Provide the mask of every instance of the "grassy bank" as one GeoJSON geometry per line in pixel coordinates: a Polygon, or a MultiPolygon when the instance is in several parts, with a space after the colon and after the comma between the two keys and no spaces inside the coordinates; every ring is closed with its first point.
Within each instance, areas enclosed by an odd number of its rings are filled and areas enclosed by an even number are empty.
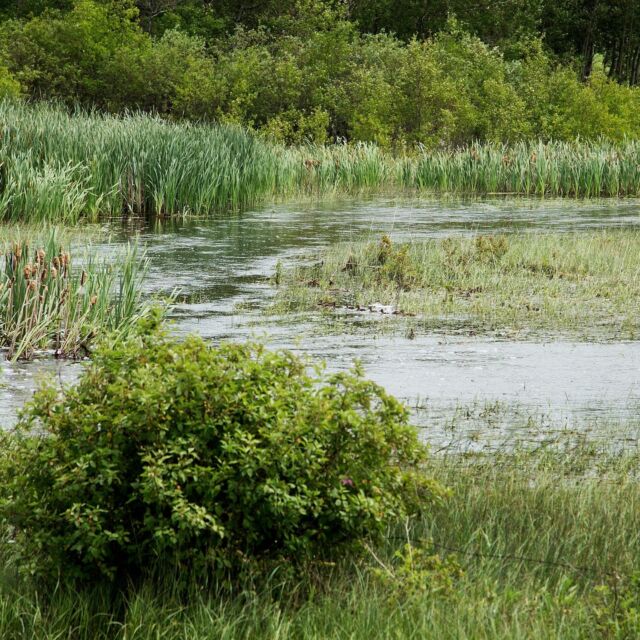
{"type": "Polygon", "coordinates": [[[369,144],[289,147],[272,144],[236,127],[170,123],[149,116],[132,115],[121,118],[81,112],[72,114],[53,106],[0,103],[0,219],[18,221],[75,221],[130,213],[143,215],[202,214],[250,206],[272,199],[356,193],[361,191],[414,190],[429,193],[483,194],[506,193],[522,195],[584,197],[639,195],[640,189],[640,143],[632,141],[621,143],[521,143],[511,146],[486,144],[431,152],[417,150],[398,157],[369,144]]]}
{"type": "Polygon", "coordinates": [[[191,585],[189,597],[179,596],[177,582],[167,581],[166,590],[138,585],[125,595],[92,589],[75,590],[61,584],[53,591],[42,592],[14,574],[14,568],[5,561],[0,588],[0,635],[6,639],[40,638],[193,640],[203,638],[506,638],[634,638],[640,633],[638,576],[640,551],[640,488],[635,475],[639,459],[635,451],[617,455],[569,443],[566,448],[549,451],[523,451],[491,456],[433,458],[428,469],[452,488],[451,497],[433,513],[389,533],[386,543],[371,550],[363,562],[312,566],[303,580],[285,578],[286,571],[274,572],[270,578],[247,583],[234,595],[203,585],[191,585]]]}
{"type": "Polygon", "coordinates": [[[416,323],[425,327],[461,326],[478,330],[510,329],[527,331],[560,330],[585,337],[634,338],[640,329],[640,235],[635,231],[625,231],[540,234],[516,234],[430,240],[396,244],[386,237],[379,240],[340,244],[326,250],[304,265],[277,273],[280,289],[274,307],[276,311],[324,310],[332,313],[337,310],[354,309],[369,313],[385,304],[387,312],[413,316],[416,323]]]}

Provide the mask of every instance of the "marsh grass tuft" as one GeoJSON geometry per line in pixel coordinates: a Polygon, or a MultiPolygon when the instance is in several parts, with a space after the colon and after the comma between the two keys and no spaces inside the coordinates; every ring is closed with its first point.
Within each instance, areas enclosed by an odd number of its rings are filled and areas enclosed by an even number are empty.
{"type": "Polygon", "coordinates": [[[517,233],[497,236],[455,237],[395,244],[386,236],[380,240],[339,244],[326,250],[311,263],[286,270],[280,275],[281,286],[272,311],[332,310],[338,308],[367,309],[375,305],[390,305],[398,315],[417,315],[416,323],[429,327],[445,326],[448,321],[455,320],[477,330],[509,329],[530,331],[547,330],[601,338],[633,338],[640,330],[640,234],[633,230],[618,231],[540,234],[517,233]]]}
{"type": "Polygon", "coordinates": [[[141,279],[146,265],[134,244],[110,261],[97,259],[88,250],[81,266],[73,267],[71,254],[61,247],[56,230],[51,230],[40,245],[21,238],[6,245],[0,268],[0,346],[6,349],[6,356],[11,359],[32,359],[39,350],[53,350],[57,357],[81,357],[88,354],[91,342],[101,333],[110,332],[126,333],[140,315],[147,312],[141,296],[141,279]]]}

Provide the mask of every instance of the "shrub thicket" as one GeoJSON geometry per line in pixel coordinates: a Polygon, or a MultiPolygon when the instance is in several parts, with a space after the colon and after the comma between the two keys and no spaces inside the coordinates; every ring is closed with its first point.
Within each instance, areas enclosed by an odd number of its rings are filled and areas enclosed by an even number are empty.
{"type": "Polygon", "coordinates": [[[140,322],[138,336],[99,350],[77,385],[60,394],[51,386],[39,390],[5,447],[9,452],[2,469],[2,516],[13,526],[22,563],[41,575],[132,577],[158,562],[184,568],[228,572],[256,562],[289,561],[295,565],[312,557],[323,558],[356,546],[365,536],[375,538],[391,521],[411,513],[442,494],[437,485],[424,479],[416,467],[426,454],[413,428],[407,424],[407,409],[357,372],[314,376],[307,374],[306,363],[288,352],[270,352],[256,344],[211,347],[195,336],[179,342],[166,336],[155,317],[140,322]]]}
{"type": "Polygon", "coordinates": [[[232,34],[212,40],[171,28],[154,38],[142,29],[137,10],[128,2],[101,2],[94,0],[76,0],[68,11],[49,11],[27,19],[6,21],[0,27],[0,95],[20,92],[35,98],[55,98],[72,105],[96,106],[115,113],[131,108],[150,110],[175,117],[240,123],[286,143],[321,142],[343,139],[366,141],[399,148],[419,143],[428,147],[461,145],[472,141],[511,142],[532,138],[563,140],[604,137],[615,140],[640,136],[640,90],[609,80],[603,60],[595,59],[588,82],[581,82],[574,68],[558,65],[539,38],[529,37],[510,44],[508,54],[464,30],[454,19],[430,39],[401,40],[389,33],[362,34],[355,23],[320,3],[299,2],[301,8],[270,23],[270,28],[238,29],[232,34]]]}

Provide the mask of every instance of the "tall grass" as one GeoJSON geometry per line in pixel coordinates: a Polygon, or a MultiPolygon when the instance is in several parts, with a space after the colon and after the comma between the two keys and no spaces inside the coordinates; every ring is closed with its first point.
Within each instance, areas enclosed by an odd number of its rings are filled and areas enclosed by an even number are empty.
{"type": "Polygon", "coordinates": [[[287,576],[286,566],[266,579],[248,581],[233,594],[208,585],[190,583],[188,576],[168,576],[165,582],[132,587],[116,595],[100,587],[75,589],[63,582],[47,592],[17,576],[5,547],[0,562],[0,637],[7,640],[75,638],[79,640],[193,640],[213,638],[343,639],[434,638],[457,639],[637,638],[640,633],[638,574],[640,570],[640,487],[637,476],[638,452],[613,455],[568,442],[564,451],[521,451],[492,456],[455,456],[433,459],[428,471],[451,486],[452,496],[439,508],[428,507],[424,518],[390,531],[386,542],[360,561],[347,560],[335,566],[318,566],[298,580],[287,576]],[[414,551],[423,548],[442,557],[454,555],[463,572],[446,589],[438,589],[443,571],[437,560],[418,555],[404,565],[397,556],[409,539],[414,551]]]}
{"type": "Polygon", "coordinates": [[[44,104],[0,103],[0,218],[6,220],[73,221],[130,213],[145,215],[204,214],[226,209],[251,206],[267,199],[399,189],[438,193],[502,193],[580,197],[640,195],[640,142],[519,143],[513,146],[472,144],[465,148],[433,151],[419,150],[398,157],[371,144],[286,147],[262,140],[242,129],[232,126],[166,122],[153,116],[134,114],[117,117],[85,112],[71,114],[61,108],[44,104]]]}
{"type": "Polygon", "coordinates": [[[30,359],[40,350],[53,350],[58,357],[79,357],[87,354],[92,341],[102,332],[127,332],[140,315],[146,312],[147,306],[142,300],[141,281],[145,266],[134,246],[128,248],[120,255],[112,257],[112,261],[100,260],[87,251],[81,266],[72,266],[71,254],[61,247],[55,230],[51,230],[40,245],[23,239],[18,239],[6,246],[0,268],[0,344],[9,359],[30,359]]]}

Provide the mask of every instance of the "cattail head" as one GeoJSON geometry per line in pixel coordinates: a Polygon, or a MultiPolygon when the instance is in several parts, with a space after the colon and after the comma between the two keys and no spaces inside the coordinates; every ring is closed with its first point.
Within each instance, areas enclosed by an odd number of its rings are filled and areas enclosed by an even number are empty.
{"type": "Polygon", "coordinates": [[[86,283],[88,276],[87,277],[87,272],[83,270],[81,275],[80,284],[82,287],[86,283]]]}
{"type": "Polygon", "coordinates": [[[44,264],[45,252],[42,248],[37,251],[36,256],[36,263],[39,264],[44,264]]]}
{"type": "Polygon", "coordinates": [[[56,278],[58,274],[58,270],[54,267],[52,267],[50,271],[51,278],[56,278]]]}
{"type": "Polygon", "coordinates": [[[57,269],[60,267],[60,260],[58,256],[54,256],[52,263],[54,268],[57,269]]]}
{"type": "Polygon", "coordinates": [[[97,303],[97,295],[93,295],[90,300],[90,305],[93,306],[97,303]]]}
{"type": "Polygon", "coordinates": [[[28,290],[31,291],[35,291],[37,287],[36,281],[34,280],[29,280],[28,286],[28,290]]]}
{"type": "Polygon", "coordinates": [[[31,265],[24,266],[23,273],[25,280],[29,280],[31,275],[31,265]]]}

